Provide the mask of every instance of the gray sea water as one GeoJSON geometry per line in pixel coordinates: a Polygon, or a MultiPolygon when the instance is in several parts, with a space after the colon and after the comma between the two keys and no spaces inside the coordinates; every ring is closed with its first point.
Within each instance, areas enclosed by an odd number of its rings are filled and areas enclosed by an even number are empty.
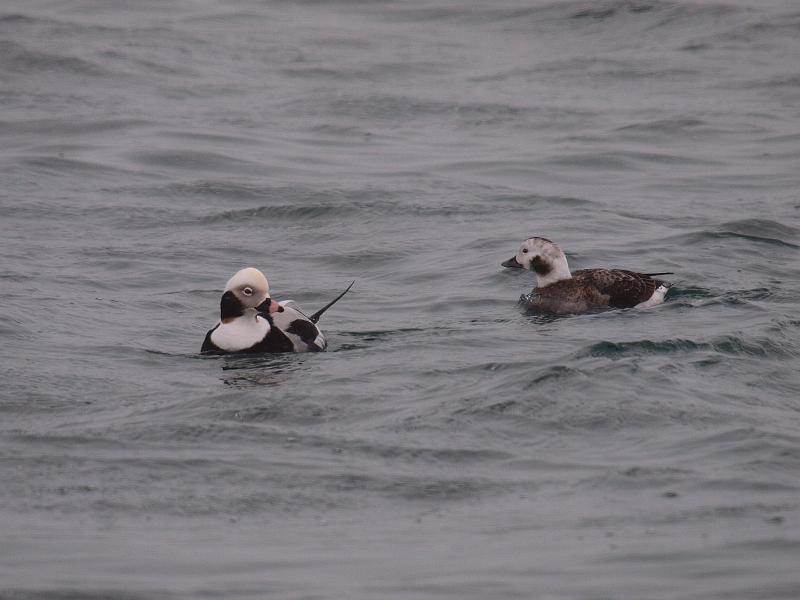
{"type": "Polygon", "coordinates": [[[3,0],[0,14],[0,598],[247,599],[795,599],[800,595],[800,4],[787,1],[510,1],[3,0]],[[533,274],[499,266],[531,235],[548,236],[563,247],[573,269],[600,266],[675,273],[668,301],[660,307],[548,318],[524,313],[515,303],[534,283],[533,274]],[[320,321],[330,347],[322,354],[223,358],[198,356],[227,278],[247,265],[263,270],[274,295],[314,312],[355,280],[354,288],[320,321]]]}

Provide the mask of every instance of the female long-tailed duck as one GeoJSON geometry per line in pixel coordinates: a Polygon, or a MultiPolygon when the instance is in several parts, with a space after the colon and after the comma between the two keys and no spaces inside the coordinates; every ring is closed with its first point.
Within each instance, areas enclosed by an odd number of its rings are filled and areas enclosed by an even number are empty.
{"type": "Polygon", "coordinates": [[[327,344],[323,335],[316,324],[322,314],[344,295],[352,286],[327,305],[309,317],[289,305],[291,301],[277,302],[270,297],[268,282],[262,273],[254,268],[246,268],[235,274],[226,284],[220,306],[220,320],[207,334],[200,350],[204,354],[261,353],[304,352],[316,352],[324,350],[327,344]]]}
{"type": "Polygon", "coordinates": [[[531,237],[522,243],[516,255],[501,264],[505,267],[525,268],[533,271],[537,277],[537,285],[530,293],[522,295],[519,301],[525,306],[549,312],[582,312],[598,307],[633,308],[646,308],[662,303],[670,285],[653,277],[672,273],[642,273],[617,269],[582,269],[571,273],[565,256],[559,246],[548,239],[540,237],[531,237]]]}

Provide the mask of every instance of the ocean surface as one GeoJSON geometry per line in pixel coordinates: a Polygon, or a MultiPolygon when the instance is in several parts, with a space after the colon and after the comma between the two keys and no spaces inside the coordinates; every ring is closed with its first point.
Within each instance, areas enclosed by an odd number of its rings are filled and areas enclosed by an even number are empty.
{"type": "Polygon", "coordinates": [[[544,599],[548,600],[793,599],[800,597],[800,4],[793,1],[520,1],[3,0],[0,14],[0,599],[544,599]],[[221,289],[236,270],[252,266],[264,271],[275,299],[293,299],[313,313],[354,281],[353,289],[321,319],[330,347],[320,354],[201,358],[199,347],[218,316],[221,289]],[[525,313],[516,302],[535,285],[533,273],[500,267],[530,235],[548,236],[564,248],[573,269],[601,266],[674,273],[666,304],[647,310],[615,310],[560,317],[525,313]]]}

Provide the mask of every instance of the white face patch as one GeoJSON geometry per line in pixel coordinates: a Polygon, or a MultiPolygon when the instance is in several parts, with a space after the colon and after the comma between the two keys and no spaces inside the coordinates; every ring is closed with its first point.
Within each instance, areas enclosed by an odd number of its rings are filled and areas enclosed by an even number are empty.
{"type": "Polygon", "coordinates": [[[221,323],[217,329],[211,334],[211,340],[216,346],[225,351],[232,352],[248,349],[264,339],[269,332],[271,327],[267,320],[261,317],[256,317],[254,311],[248,311],[245,315],[236,318],[226,323],[221,323]]]}

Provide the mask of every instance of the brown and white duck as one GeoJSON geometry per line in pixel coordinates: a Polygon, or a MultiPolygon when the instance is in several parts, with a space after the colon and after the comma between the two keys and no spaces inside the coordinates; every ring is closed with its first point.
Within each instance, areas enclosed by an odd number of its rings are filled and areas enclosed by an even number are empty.
{"type": "Polygon", "coordinates": [[[642,273],[619,269],[584,269],[570,272],[566,257],[557,244],[543,237],[531,237],[522,243],[516,255],[501,264],[505,267],[524,268],[533,271],[537,277],[537,286],[529,293],[522,296],[519,301],[525,306],[549,312],[581,312],[600,307],[631,308],[647,308],[663,302],[670,285],[654,277],[672,273],[642,273]]]}

